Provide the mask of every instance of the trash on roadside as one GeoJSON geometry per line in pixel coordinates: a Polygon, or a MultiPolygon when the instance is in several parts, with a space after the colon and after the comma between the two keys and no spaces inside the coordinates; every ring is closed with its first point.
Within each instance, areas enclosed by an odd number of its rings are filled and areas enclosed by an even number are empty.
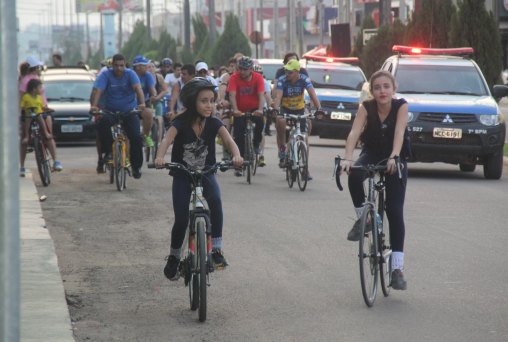
{"type": "Polygon", "coordinates": [[[40,196],[39,200],[42,202],[46,200],[47,198],[47,196],[45,195],[41,195],[43,196],[40,196]]]}

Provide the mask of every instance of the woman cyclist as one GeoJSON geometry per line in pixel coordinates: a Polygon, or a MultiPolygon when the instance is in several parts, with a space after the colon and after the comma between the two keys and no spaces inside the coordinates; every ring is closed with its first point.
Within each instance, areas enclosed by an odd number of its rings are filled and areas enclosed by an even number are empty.
{"type": "MultiPolygon", "coordinates": [[[[410,152],[409,139],[407,130],[408,110],[407,102],[403,99],[394,99],[396,84],[392,75],[386,71],[378,71],[371,76],[370,83],[370,89],[373,99],[367,100],[361,104],[346,142],[345,160],[341,162],[341,170],[349,174],[348,181],[350,192],[357,216],[361,217],[362,205],[365,200],[365,192],[362,184],[366,176],[364,172],[350,172],[351,168],[354,149],[359,139],[363,142],[363,147],[356,165],[374,164],[387,159],[386,190],[386,212],[389,223],[390,243],[393,251],[391,261],[392,271],[392,288],[396,290],[405,290],[407,286],[403,273],[404,265],[404,248],[405,229],[403,211],[407,178],[407,165],[406,160],[410,152]],[[399,179],[395,158],[399,155],[402,166],[402,179],[399,179]]],[[[360,238],[360,225],[357,220],[348,235],[348,240],[357,242],[360,238]]]]}
{"type": "MultiPolygon", "coordinates": [[[[170,145],[174,143],[172,151],[171,160],[195,169],[203,169],[216,163],[215,152],[215,139],[218,134],[231,153],[233,164],[239,168],[243,163],[238,147],[220,120],[214,116],[215,103],[217,96],[214,90],[215,86],[205,78],[197,77],[186,83],[180,94],[180,99],[186,109],[172,121],[172,125],[162,140],[155,162],[157,167],[161,167],[165,164],[164,157],[170,145]]],[[[173,178],[172,195],[175,221],[171,233],[171,244],[170,253],[164,271],[165,276],[171,280],[178,280],[178,267],[182,251],[182,246],[189,220],[189,204],[191,193],[191,186],[186,174],[175,170],[172,174],[173,178]]],[[[220,191],[215,175],[211,174],[203,177],[203,193],[209,207],[211,216],[212,244],[212,260],[215,268],[224,268],[227,264],[222,251],[222,237],[223,215],[220,191]]]]}

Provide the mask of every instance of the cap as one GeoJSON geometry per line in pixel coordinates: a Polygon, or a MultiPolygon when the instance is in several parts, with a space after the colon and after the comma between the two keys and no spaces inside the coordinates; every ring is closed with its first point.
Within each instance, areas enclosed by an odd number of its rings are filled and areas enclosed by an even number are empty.
{"type": "Polygon", "coordinates": [[[295,71],[293,70],[299,71],[300,69],[300,65],[298,61],[296,60],[290,60],[285,66],[284,64],[284,69],[290,71],[295,71]]]}
{"type": "Polygon", "coordinates": [[[39,66],[43,66],[44,65],[43,62],[42,62],[36,58],[32,56],[28,56],[30,57],[27,57],[26,61],[29,65],[30,69],[31,68],[39,66]]]}
{"type": "Polygon", "coordinates": [[[200,62],[196,64],[196,71],[204,70],[208,71],[208,65],[204,62],[200,62]]]}
{"type": "Polygon", "coordinates": [[[135,57],[132,64],[133,66],[140,65],[146,65],[151,61],[145,57],[141,55],[139,55],[135,57]]]}

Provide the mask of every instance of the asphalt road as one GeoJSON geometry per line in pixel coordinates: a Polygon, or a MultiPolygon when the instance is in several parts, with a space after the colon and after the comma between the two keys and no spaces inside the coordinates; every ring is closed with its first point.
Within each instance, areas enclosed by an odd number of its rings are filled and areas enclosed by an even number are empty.
{"type": "Polygon", "coordinates": [[[250,185],[230,172],[219,175],[225,216],[224,233],[225,253],[231,267],[210,276],[208,320],[204,323],[197,322],[197,313],[189,310],[188,293],[182,281],[172,282],[165,279],[162,272],[169,249],[169,235],[172,222],[171,180],[166,171],[144,169],[141,180],[127,179],[127,190],[121,193],[108,183],[106,175],[95,174],[95,146],[58,146],[65,171],[53,175],[52,184],[45,189],[38,184],[39,193],[49,196],[42,206],[47,225],[54,240],[73,325],[75,341],[442,341],[506,341],[508,334],[508,286],[506,214],[508,179],[508,168],[500,180],[486,181],[480,167],[473,173],[461,173],[457,166],[438,164],[411,164],[406,203],[406,272],[408,291],[392,291],[386,299],[380,292],[373,308],[367,308],[362,299],[357,262],[357,244],[346,241],[346,234],[355,220],[349,193],[338,191],[331,177],[333,156],[344,151],[340,141],[321,141],[311,149],[310,162],[313,178],[305,192],[288,188],[282,172],[276,166],[276,151],[271,137],[266,150],[268,166],[260,170],[250,185]]]}

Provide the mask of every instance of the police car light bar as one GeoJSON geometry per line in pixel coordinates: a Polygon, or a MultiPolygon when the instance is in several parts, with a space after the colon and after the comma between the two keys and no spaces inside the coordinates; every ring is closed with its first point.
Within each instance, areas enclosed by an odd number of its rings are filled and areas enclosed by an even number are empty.
{"type": "Polygon", "coordinates": [[[474,54],[474,49],[470,47],[450,48],[424,48],[404,46],[398,45],[393,45],[392,51],[400,53],[398,54],[417,55],[439,55],[462,56],[470,56],[474,54]]]}
{"type": "Polygon", "coordinates": [[[319,56],[306,54],[303,57],[308,60],[319,62],[328,62],[326,63],[340,62],[349,64],[358,65],[359,63],[359,58],[355,57],[339,57],[319,56]]]}

